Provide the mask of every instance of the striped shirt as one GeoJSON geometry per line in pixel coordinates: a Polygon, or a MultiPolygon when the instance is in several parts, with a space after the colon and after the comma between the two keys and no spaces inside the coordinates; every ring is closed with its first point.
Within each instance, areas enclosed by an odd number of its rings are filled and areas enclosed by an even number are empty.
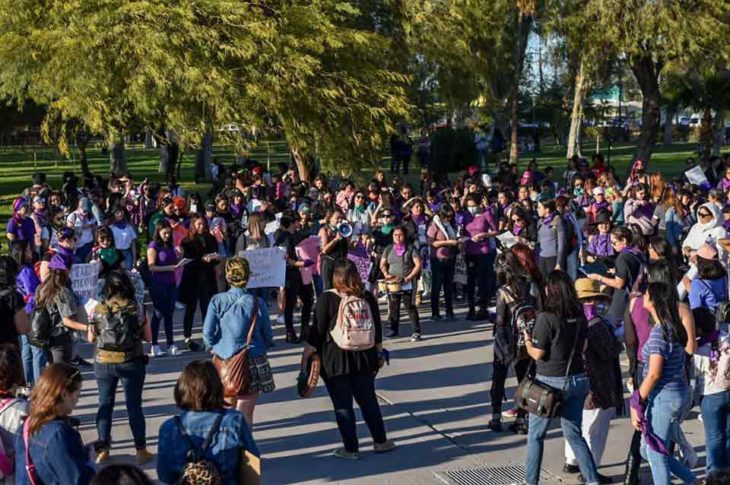
{"type": "MultiPolygon", "coordinates": [[[[661,325],[655,325],[652,329],[648,340],[642,350],[643,362],[648,364],[651,355],[659,355],[664,358],[661,377],[651,393],[656,393],[664,389],[680,391],[687,391],[687,383],[685,369],[685,356],[684,347],[678,342],[667,341],[664,336],[661,325]]],[[[646,378],[649,370],[649,365],[644,365],[643,372],[643,377],[646,378]]]]}

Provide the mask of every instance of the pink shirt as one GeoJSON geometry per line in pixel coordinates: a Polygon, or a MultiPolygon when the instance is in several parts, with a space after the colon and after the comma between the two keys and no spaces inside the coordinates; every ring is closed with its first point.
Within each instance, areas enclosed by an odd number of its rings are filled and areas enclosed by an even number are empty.
{"type": "MultiPolygon", "coordinates": [[[[444,241],[448,239],[443,232],[432,222],[427,231],[427,237],[434,239],[436,241],[444,241]]],[[[435,257],[438,259],[449,259],[455,257],[455,247],[441,247],[435,250],[435,257]]]]}

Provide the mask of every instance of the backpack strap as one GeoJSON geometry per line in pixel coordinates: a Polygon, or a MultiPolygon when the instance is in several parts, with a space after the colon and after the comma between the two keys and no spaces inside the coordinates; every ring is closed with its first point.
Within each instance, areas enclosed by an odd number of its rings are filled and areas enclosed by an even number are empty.
{"type": "Polygon", "coordinates": [[[25,446],[26,470],[30,484],[33,485],[37,485],[38,481],[35,470],[35,466],[32,461],[29,449],[29,418],[26,418],[24,422],[22,431],[23,435],[23,441],[25,446]]]}
{"type": "Polygon", "coordinates": [[[210,446],[215,435],[219,428],[223,418],[223,413],[218,413],[204,441],[199,449],[195,446],[185,428],[179,415],[176,415],[174,418],[179,428],[181,435],[190,447],[189,451],[193,453],[193,459],[197,460],[202,459],[210,446]]]}

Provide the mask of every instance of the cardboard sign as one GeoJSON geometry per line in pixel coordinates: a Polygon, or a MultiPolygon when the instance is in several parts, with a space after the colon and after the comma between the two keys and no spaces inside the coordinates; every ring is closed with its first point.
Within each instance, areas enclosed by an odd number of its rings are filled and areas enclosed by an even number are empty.
{"type": "Polygon", "coordinates": [[[281,248],[275,247],[273,248],[266,248],[248,251],[241,251],[237,255],[244,258],[248,261],[251,271],[251,275],[245,288],[260,288],[285,287],[286,257],[286,251],[281,248]]]}
{"type": "MultiPolygon", "coordinates": [[[[320,243],[318,237],[312,236],[303,240],[295,248],[296,253],[298,258],[302,260],[306,260],[308,259],[316,262],[319,254],[320,243]]],[[[303,284],[306,285],[311,284],[313,275],[317,273],[317,264],[306,268],[300,268],[303,284]]]]}
{"type": "Polygon", "coordinates": [[[96,262],[85,264],[75,264],[71,267],[70,276],[72,289],[78,299],[85,301],[96,297],[98,288],[98,276],[100,268],[100,263],[96,262]]]}

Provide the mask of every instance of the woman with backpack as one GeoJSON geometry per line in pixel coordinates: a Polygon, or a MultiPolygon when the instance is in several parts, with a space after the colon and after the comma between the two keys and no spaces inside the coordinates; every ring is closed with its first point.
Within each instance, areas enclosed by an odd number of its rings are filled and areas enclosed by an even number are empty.
{"type": "MultiPolygon", "coordinates": [[[[520,316],[534,321],[538,300],[530,292],[530,278],[523,268],[518,257],[511,251],[505,251],[497,257],[495,265],[496,277],[500,287],[496,296],[496,317],[494,331],[494,346],[492,383],[490,392],[492,413],[492,417],[488,425],[489,429],[496,432],[502,432],[502,406],[505,396],[505,385],[510,365],[514,366],[517,380],[521,381],[527,373],[530,361],[524,346],[524,339],[520,339],[516,326],[520,316]]],[[[515,422],[510,426],[510,430],[519,434],[527,434],[526,411],[517,408],[515,422]]]]}
{"type": "Polygon", "coordinates": [[[78,419],[71,417],[80,397],[82,385],[82,377],[80,371],[67,363],[53,363],[45,369],[33,390],[29,415],[26,419],[21,432],[16,435],[15,447],[16,451],[16,485],[28,485],[39,483],[46,485],[88,485],[95,473],[93,464],[94,450],[85,446],[77,429],[80,423],[78,419]]]}
{"type": "MultiPolygon", "coordinates": [[[[534,382],[562,391],[560,406],[560,420],[564,437],[570,444],[586,482],[591,485],[599,484],[598,473],[590,450],[581,433],[583,407],[590,388],[589,380],[580,353],[585,346],[588,330],[583,308],[577,296],[573,282],[565,272],[554,270],[548,275],[545,287],[545,311],[538,313],[534,328],[531,335],[526,329],[523,333],[527,354],[536,361],[534,382]]],[[[533,485],[538,483],[544,448],[544,442],[551,418],[530,413],[526,460],[526,484],[533,485]]]]}
{"type": "Polygon", "coordinates": [[[385,360],[382,350],[382,330],[378,304],[373,295],[365,290],[355,263],[346,259],[339,259],[334,264],[332,282],[334,291],[325,291],[317,301],[315,324],[308,335],[304,353],[305,362],[315,353],[321,358],[321,373],[334,407],[337,424],[345,447],[333,450],[333,456],[345,459],[356,460],[360,458],[353,401],[353,396],[360,407],[364,419],[372,435],[375,453],[389,452],[396,447],[395,443],[387,438],[381,413],[374,387],[375,376],[385,360]],[[344,344],[335,337],[340,335],[345,324],[362,329],[359,338],[363,339],[362,350],[343,349],[344,344]]]}
{"type": "Polygon", "coordinates": [[[406,242],[406,231],[401,225],[393,229],[393,244],[386,247],[380,262],[380,268],[387,282],[397,285],[398,291],[388,292],[388,311],[390,326],[390,332],[386,337],[391,338],[397,337],[399,332],[400,310],[401,302],[403,302],[409,317],[413,330],[411,341],[419,341],[421,337],[421,331],[417,306],[415,304],[416,287],[422,264],[421,258],[414,246],[406,242]]]}
{"type": "Polygon", "coordinates": [[[147,463],[153,456],[146,450],[145,427],[145,419],[142,409],[142,393],[146,372],[147,359],[144,354],[142,341],[151,341],[151,332],[143,308],[138,305],[135,299],[135,289],[129,277],[122,271],[113,271],[106,276],[103,291],[103,299],[96,307],[93,313],[93,324],[89,325],[87,335],[89,342],[96,343],[94,371],[99,395],[99,407],[96,418],[98,438],[97,463],[104,463],[110,456],[112,417],[117,387],[120,381],[124,390],[126,409],[135,444],[138,464],[147,463]]]}
{"type": "Polygon", "coordinates": [[[244,451],[258,457],[259,453],[246,420],[242,413],[234,409],[227,408],[223,385],[216,369],[210,361],[197,360],[188,364],[178,378],[174,391],[175,403],[182,413],[164,421],[159,431],[157,474],[160,481],[167,484],[188,484],[201,483],[195,477],[216,476],[220,480],[209,482],[230,485],[238,484],[238,467],[242,466],[241,458],[244,451]]]}
{"type": "MultiPolygon", "coordinates": [[[[79,321],[80,314],[76,298],[72,290],[69,275],[69,269],[63,256],[59,254],[55,254],[48,265],[48,278],[37,288],[35,296],[36,306],[48,312],[52,325],[46,356],[49,362],[56,363],[70,363],[73,356],[73,345],[72,330],[87,332],[87,325],[79,321]]],[[[40,315],[37,310],[32,317],[37,319],[40,315]]],[[[35,323],[31,322],[31,327],[35,323]]]]}
{"type": "Polygon", "coordinates": [[[273,333],[265,300],[251,293],[245,289],[251,273],[248,262],[244,258],[234,257],[225,262],[226,279],[231,288],[226,292],[215,295],[208,306],[203,328],[204,345],[215,355],[213,359],[222,376],[225,372],[222,364],[228,365],[237,357],[246,357],[249,381],[245,389],[241,389],[240,382],[231,383],[225,397],[229,405],[242,412],[252,428],[254,410],[259,393],[272,392],[275,388],[273,377],[267,354],[268,349],[273,345],[273,333]],[[247,355],[240,354],[247,348],[247,355]]]}
{"type": "Polygon", "coordinates": [[[0,347],[0,483],[14,483],[13,476],[15,468],[15,437],[22,428],[22,424],[28,413],[29,405],[26,399],[18,395],[20,388],[24,387],[23,370],[20,353],[16,346],[3,343],[0,347]]]}

